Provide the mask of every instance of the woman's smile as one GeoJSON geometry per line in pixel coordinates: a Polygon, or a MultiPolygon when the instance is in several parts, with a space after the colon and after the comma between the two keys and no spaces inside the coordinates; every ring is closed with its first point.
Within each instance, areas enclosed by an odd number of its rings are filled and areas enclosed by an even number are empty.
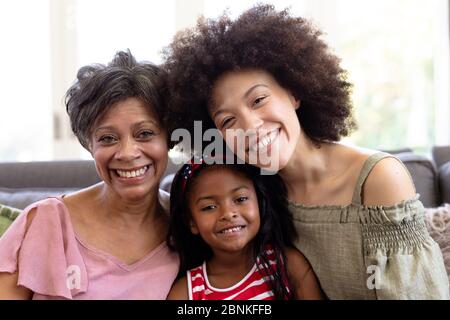
{"type": "Polygon", "coordinates": [[[136,98],[128,98],[127,100],[121,101],[111,107],[104,118],[99,123],[94,135],[92,151],[99,174],[103,179],[120,197],[135,201],[139,201],[144,198],[157,187],[167,165],[167,149],[166,136],[159,124],[157,116],[153,109],[136,98]]]}
{"type": "Polygon", "coordinates": [[[112,169],[113,173],[117,179],[123,183],[139,184],[153,173],[153,164],[149,164],[144,166],[133,169],[112,169]]]}
{"type": "Polygon", "coordinates": [[[269,132],[265,135],[257,139],[257,141],[248,147],[247,151],[250,152],[260,152],[266,150],[270,150],[273,143],[276,142],[279,135],[281,129],[277,129],[269,132]]]}
{"type": "Polygon", "coordinates": [[[294,98],[291,93],[279,85],[273,77],[267,71],[248,69],[223,74],[214,84],[209,112],[214,122],[219,129],[226,142],[240,158],[245,150],[246,162],[261,168],[270,168],[276,171],[285,167],[293,154],[300,136],[300,126],[296,112],[300,105],[300,101],[294,98]]]}

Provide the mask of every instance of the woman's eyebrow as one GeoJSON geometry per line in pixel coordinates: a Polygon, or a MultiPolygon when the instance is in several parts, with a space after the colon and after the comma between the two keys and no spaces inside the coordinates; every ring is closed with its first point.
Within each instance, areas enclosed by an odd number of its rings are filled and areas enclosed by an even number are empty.
{"type": "Polygon", "coordinates": [[[114,126],[101,126],[103,127],[99,127],[95,129],[94,134],[95,134],[100,131],[113,131],[115,129],[114,126]]]}
{"type": "MultiPolygon", "coordinates": [[[[137,128],[145,124],[152,124],[158,127],[159,127],[159,125],[157,121],[153,120],[145,120],[134,124],[132,124],[132,128],[137,128]]],[[[115,127],[112,125],[107,125],[100,127],[96,128],[94,133],[96,133],[99,131],[110,131],[115,130],[115,127]]]]}
{"type": "Polygon", "coordinates": [[[247,99],[249,95],[250,95],[252,91],[258,87],[260,87],[260,86],[268,88],[268,86],[264,84],[257,84],[253,86],[247,90],[243,97],[246,99],[247,99]]]}
{"type": "Polygon", "coordinates": [[[158,122],[152,119],[153,120],[147,120],[143,121],[133,124],[133,128],[136,128],[141,126],[145,124],[152,124],[158,127],[160,126],[158,122]]]}
{"type": "MultiPolygon", "coordinates": [[[[244,100],[247,99],[251,92],[255,90],[256,88],[261,87],[269,88],[267,85],[263,84],[256,84],[248,89],[244,94],[243,97],[244,100]]],[[[216,106],[218,107],[213,107],[213,111],[211,115],[212,120],[213,119],[219,114],[227,111],[228,110],[224,108],[220,109],[220,106],[216,106]],[[218,108],[219,110],[217,110],[218,108]]]]}

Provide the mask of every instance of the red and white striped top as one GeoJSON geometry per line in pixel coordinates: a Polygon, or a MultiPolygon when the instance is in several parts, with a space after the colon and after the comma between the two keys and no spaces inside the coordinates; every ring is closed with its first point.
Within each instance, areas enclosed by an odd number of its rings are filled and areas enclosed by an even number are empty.
{"type": "MultiPolygon", "coordinates": [[[[244,278],[234,285],[228,288],[214,288],[209,282],[206,270],[206,261],[201,266],[187,271],[187,277],[189,297],[190,300],[274,300],[274,295],[268,283],[269,278],[261,273],[258,269],[256,263],[252,268],[248,274],[244,278]]],[[[272,250],[270,250],[269,261],[272,267],[276,269],[276,264],[272,250]]]]}

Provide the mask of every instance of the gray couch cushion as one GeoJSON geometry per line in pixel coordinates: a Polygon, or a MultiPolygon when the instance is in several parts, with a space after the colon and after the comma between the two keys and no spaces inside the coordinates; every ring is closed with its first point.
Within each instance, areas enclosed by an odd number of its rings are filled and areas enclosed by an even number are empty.
{"type": "Polygon", "coordinates": [[[429,159],[423,156],[411,153],[402,153],[394,155],[397,157],[403,162],[411,174],[417,191],[420,195],[420,199],[425,207],[436,207],[440,205],[441,201],[439,193],[437,170],[433,162],[429,159]]]}
{"type": "Polygon", "coordinates": [[[63,194],[69,193],[94,184],[100,181],[96,171],[94,161],[87,161],[51,161],[15,163],[0,163],[0,203],[10,206],[22,209],[34,202],[50,196],[57,196],[63,194]]]}
{"type": "Polygon", "coordinates": [[[83,188],[94,184],[100,181],[96,171],[94,161],[85,160],[87,161],[44,161],[40,162],[10,163],[0,163],[0,187],[7,188],[25,188],[28,190],[31,188],[83,188]]]}
{"type": "Polygon", "coordinates": [[[440,167],[439,172],[439,181],[442,198],[443,203],[450,203],[450,161],[440,167]]]}
{"type": "Polygon", "coordinates": [[[34,188],[24,189],[0,188],[0,203],[8,206],[16,208],[23,209],[32,203],[49,197],[58,196],[76,191],[78,189],[58,188],[34,188]]]}
{"type": "Polygon", "coordinates": [[[432,149],[432,156],[436,164],[437,168],[439,168],[444,164],[448,162],[450,162],[450,146],[434,146],[432,149]]]}

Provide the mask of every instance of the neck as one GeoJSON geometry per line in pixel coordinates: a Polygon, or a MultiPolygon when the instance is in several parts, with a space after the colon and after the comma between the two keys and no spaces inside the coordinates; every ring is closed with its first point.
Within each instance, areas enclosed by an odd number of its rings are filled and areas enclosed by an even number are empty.
{"type": "Polygon", "coordinates": [[[97,218],[103,221],[107,224],[114,225],[121,225],[132,230],[150,224],[155,224],[165,216],[158,200],[158,189],[151,193],[148,197],[134,201],[129,201],[122,199],[105,184],[102,184],[97,195],[97,201],[99,208],[97,211],[97,218]]]}
{"type": "Polygon", "coordinates": [[[247,273],[252,268],[255,263],[255,260],[252,252],[252,248],[248,248],[237,252],[220,252],[214,249],[214,254],[212,258],[208,261],[207,266],[209,274],[219,274],[223,273],[227,274],[232,273],[247,273]]]}
{"type": "Polygon", "coordinates": [[[312,184],[318,184],[329,175],[329,156],[332,144],[324,143],[316,144],[302,133],[302,135],[297,144],[293,154],[287,164],[279,173],[287,187],[289,195],[292,190],[298,190],[299,186],[306,186],[312,184]]]}

